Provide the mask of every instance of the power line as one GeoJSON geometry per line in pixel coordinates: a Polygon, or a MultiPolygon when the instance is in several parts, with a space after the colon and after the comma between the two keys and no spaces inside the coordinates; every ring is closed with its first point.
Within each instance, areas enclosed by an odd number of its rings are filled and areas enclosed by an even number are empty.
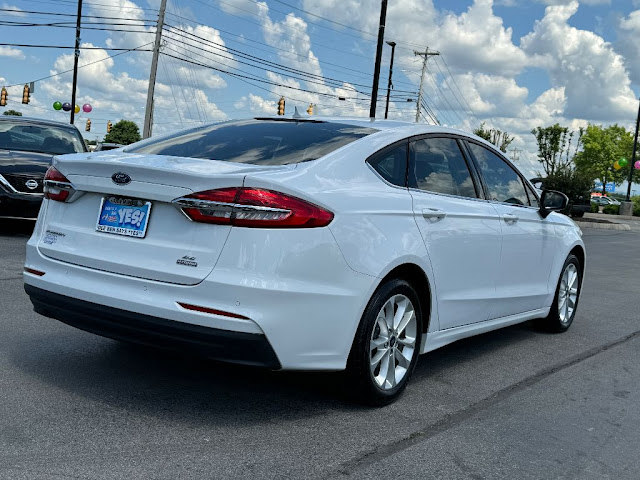
{"type": "MultiPolygon", "coordinates": [[[[130,49],[119,49],[125,51],[112,55],[110,55],[101,59],[97,60],[84,64],[78,66],[78,68],[83,68],[94,64],[99,63],[118,56],[134,51],[150,51],[141,48],[149,45],[154,42],[150,42],[141,46],[130,49]]],[[[73,69],[69,69],[64,71],[53,74],[33,80],[10,85],[6,85],[8,87],[20,86],[26,83],[37,82],[54,77],[73,71],[73,69]]],[[[101,47],[96,47],[92,49],[98,49],[101,47]]],[[[73,48],[72,46],[67,48],[73,48]]]]}
{"type": "MultiPolygon", "coordinates": [[[[7,43],[0,43],[0,46],[9,46],[25,48],[41,48],[64,49],[75,49],[75,46],[65,46],[55,45],[29,44],[7,43]]],[[[132,51],[152,51],[135,48],[131,49],[125,48],[118,48],[98,47],[92,46],[94,47],[81,46],[79,50],[94,50],[117,51],[123,51],[127,52],[132,51]]]]}

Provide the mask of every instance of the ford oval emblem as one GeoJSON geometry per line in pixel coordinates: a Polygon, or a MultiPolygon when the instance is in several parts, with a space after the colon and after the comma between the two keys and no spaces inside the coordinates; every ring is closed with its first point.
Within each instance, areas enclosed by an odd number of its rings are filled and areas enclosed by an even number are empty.
{"type": "Polygon", "coordinates": [[[25,182],[25,186],[31,190],[35,190],[38,186],[38,182],[36,180],[30,179],[25,182]]]}
{"type": "Polygon", "coordinates": [[[128,174],[121,172],[116,172],[111,177],[114,183],[121,185],[125,185],[131,182],[131,178],[128,174]]]}

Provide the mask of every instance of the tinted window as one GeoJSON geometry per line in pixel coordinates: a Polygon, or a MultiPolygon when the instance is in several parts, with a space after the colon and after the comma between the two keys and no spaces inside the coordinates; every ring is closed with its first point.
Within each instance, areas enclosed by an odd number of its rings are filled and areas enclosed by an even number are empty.
{"type": "Polygon", "coordinates": [[[358,139],[377,131],[371,128],[358,127],[344,124],[323,122],[259,120],[250,120],[226,122],[190,130],[171,136],[147,142],[125,149],[129,152],[199,158],[260,165],[282,165],[314,160],[358,139]]]}
{"type": "Polygon", "coordinates": [[[475,198],[477,196],[469,170],[456,140],[451,138],[429,138],[420,140],[411,143],[411,148],[409,172],[409,187],[416,188],[432,192],[475,198]]]}
{"type": "Polygon", "coordinates": [[[529,205],[528,198],[522,181],[518,174],[501,158],[486,148],[474,143],[468,143],[477,161],[489,192],[489,199],[496,201],[521,205],[529,205]]]}
{"type": "Polygon", "coordinates": [[[83,140],[75,129],[60,127],[53,125],[42,124],[20,121],[5,121],[0,121],[0,149],[35,152],[51,154],[57,154],[78,153],[86,151],[83,140]]]}
{"type": "Polygon", "coordinates": [[[384,179],[393,184],[404,187],[406,184],[407,160],[407,143],[391,147],[376,154],[367,161],[384,179]]]}

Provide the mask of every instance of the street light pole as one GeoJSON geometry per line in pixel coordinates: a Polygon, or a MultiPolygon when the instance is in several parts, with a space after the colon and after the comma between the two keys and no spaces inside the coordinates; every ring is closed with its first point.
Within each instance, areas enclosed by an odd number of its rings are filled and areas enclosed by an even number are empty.
{"type": "Polygon", "coordinates": [[[633,151],[629,169],[628,184],[626,199],[627,202],[630,202],[631,188],[634,170],[635,166],[638,138],[638,134],[640,123],[640,103],[636,122],[636,126],[634,140],[633,151]]]}
{"type": "Polygon", "coordinates": [[[82,0],[78,0],[75,46],[74,57],[73,77],[72,86],[72,94],[70,116],[70,124],[74,124],[75,111],[76,99],[76,92],[78,69],[78,61],[80,53],[80,40],[81,26],[82,4],[82,0]]]}
{"type": "Polygon", "coordinates": [[[378,91],[381,60],[385,25],[386,20],[387,2],[389,0],[382,0],[379,27],[374,73],[370,110],[370,118],[374,119],[376,114],[377,95],[378,91]]]}
{"type": "Polygon", "coordinates": [[[389,118],[388,117],[388,113],[390,96],[390,90],[392,86],[392,74],[393,68],[394,54],[396,43],[391,41],[387,41],[386,43],[391,46],[392,50],[391,51],[391,57],[389,71],[389,75],[387,92],[385,112],[385,119],[389,118]]]}

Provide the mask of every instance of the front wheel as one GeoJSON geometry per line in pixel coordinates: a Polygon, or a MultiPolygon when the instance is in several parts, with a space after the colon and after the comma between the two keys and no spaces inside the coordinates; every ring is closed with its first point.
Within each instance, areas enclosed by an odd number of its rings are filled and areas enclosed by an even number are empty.
{"type": "Polygon", "coordinates": [[[576,312],[579,298],[583,272],[579,259],[571,253],[567,258],[563,266],[556,291],[553,304],[548,316],[540,321],[542,325],[545,329],[554,332],[564,332],[570,327],[574,319],[576,312]]]}
{"type": "Polygon", "coordinates": [[[347,366],[347,376],[350,388],[358,400],[368,404],[378,406],[390,403],[400,396],[407,384],[418,358],[422,328],[422,311],[418,297],[413,287],[406,280],[394,279],[383,284],[374,294],[366,308],[357,332],[347,366]]]}

